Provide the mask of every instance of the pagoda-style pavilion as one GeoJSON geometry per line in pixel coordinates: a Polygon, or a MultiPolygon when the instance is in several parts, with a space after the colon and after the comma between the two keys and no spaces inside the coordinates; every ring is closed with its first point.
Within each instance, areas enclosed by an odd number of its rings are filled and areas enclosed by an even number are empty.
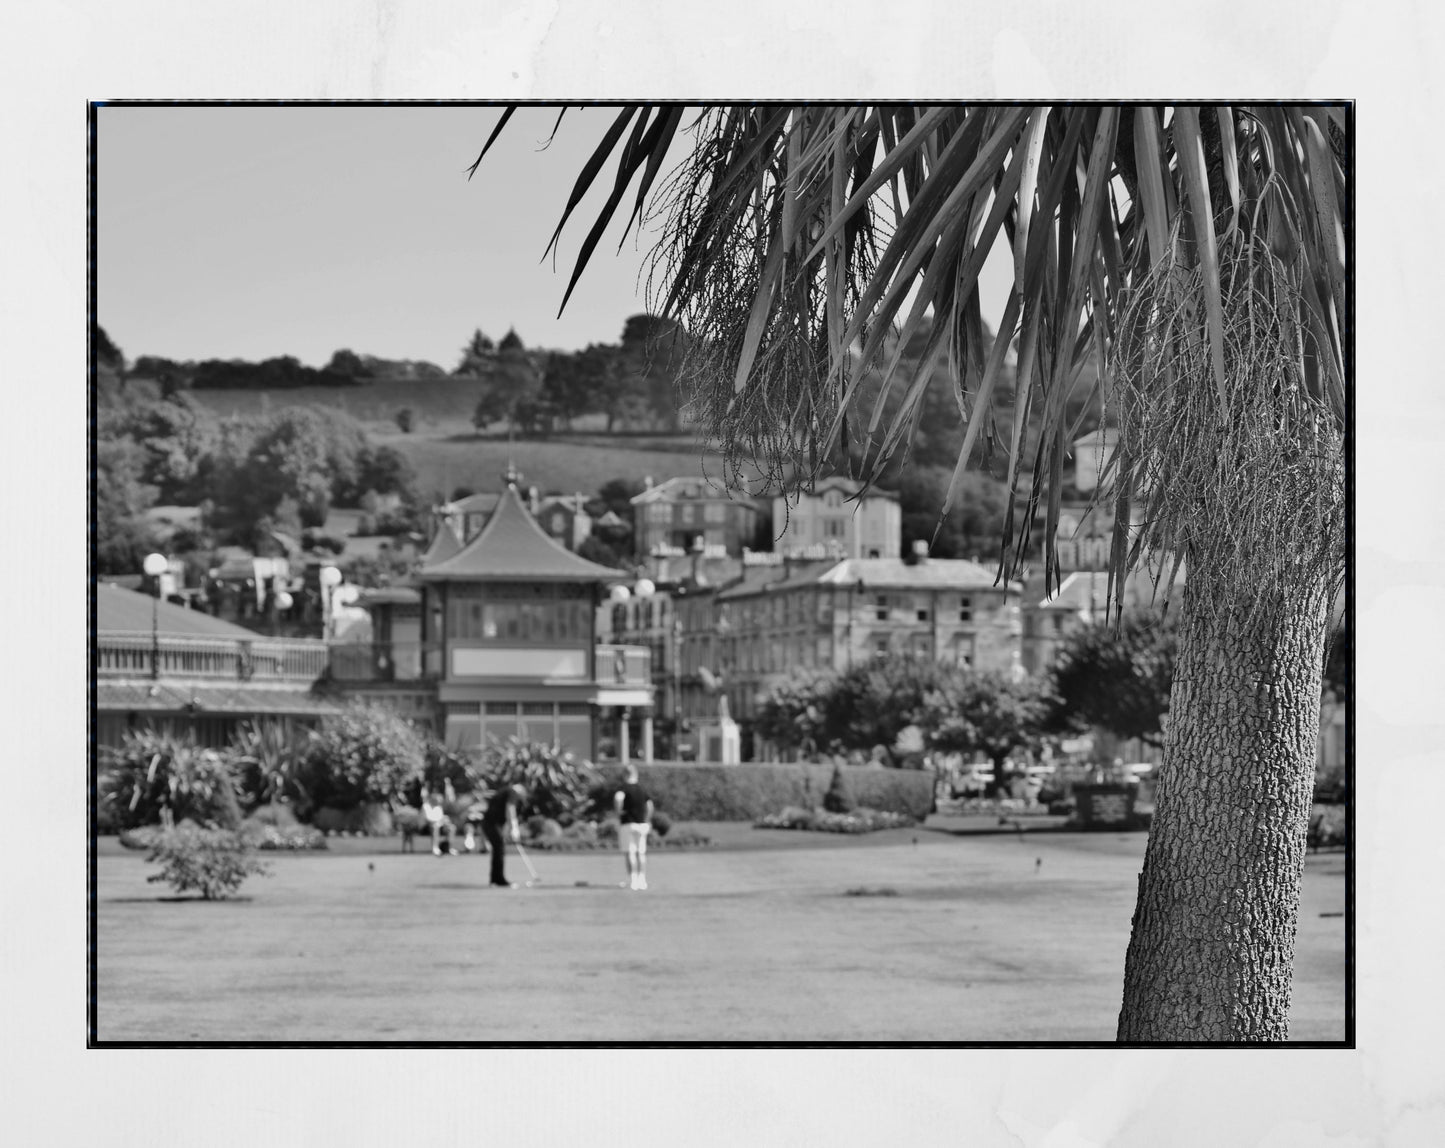
{"type": "Polygon", "coordinates": [[[622,710],[624,731],[629,708],[643,709],[643,754],[650,759],[652,690],[646,648],[597,646],[595,634],[596,609],[607,587],[628,575],[583,559],[550,538],[528,511],[513,483],[509,483],[483,529],[464,545],[445,524],[425,556],[418,576],[421,587],[421,642],[437,693],[438,723],[447,745],[465,747],[512,736],[555,744],[586,758],[596,758],[598,711],[610,707],[622,710]]]}

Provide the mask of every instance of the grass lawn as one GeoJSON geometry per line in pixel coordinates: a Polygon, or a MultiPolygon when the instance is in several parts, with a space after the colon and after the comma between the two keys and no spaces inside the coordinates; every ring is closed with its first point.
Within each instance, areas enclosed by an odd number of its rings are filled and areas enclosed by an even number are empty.
{"type": "MultiPolygon", "coordinates": [[[[926,828],[856,838],[703,824],[716,848],[652,853],[646,894],[620,889],[625,869],[617,853],[529,853],[543,883],[531,888],[489,890],[486,858],[399,854],[397,840],[345,841],[329,854],[267,855],[273,875],[249,880],[235,902],[182,901],[144,878],[156,868],[107,838],[98,857],[97,1038],[103,1041],[651,1041],[1109,1041],[1113,1036],[1144,835],[1048,833],[962,835],[926,828]]],[[[1345,1039],[1344,854],[1323,854],[1307,860],[1297,948],[1292,1037],[1301,1041],[1345,1039]]],[[[527,877],[519,858],[510,857],[509,877],[527,877]]]]}

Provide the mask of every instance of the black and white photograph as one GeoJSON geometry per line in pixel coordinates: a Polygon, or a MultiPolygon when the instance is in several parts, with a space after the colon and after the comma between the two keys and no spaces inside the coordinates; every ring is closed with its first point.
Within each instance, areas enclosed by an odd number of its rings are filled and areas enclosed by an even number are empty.
{"type": "Polygon", "coordinates": [[[1428,200],[1445,179],[1430,128],[1440,17],[1390,0],[1189,8],[898,4],[674,5],[254,5],[76,4],[0,16],[7,67],[3,325],[7,349],[11,767],[6,841],[7,1129],[20,1141],[133,1145],[578,1139],[631,1144],[958,1142],[1007,1145],[1433,1145],[1445,1137],[1435,810],[1441,713],[1428,659],[1445,635],[1434,492],[1445,403],[1429,380],[1442,286],[1428,200]]]}
{"type": "Polygon", "coordinates": [[[1351,104],[981,104],[95,106],[95,1041],[1264,1043],[1350,1042],[1348,506],[1351,104]]]}

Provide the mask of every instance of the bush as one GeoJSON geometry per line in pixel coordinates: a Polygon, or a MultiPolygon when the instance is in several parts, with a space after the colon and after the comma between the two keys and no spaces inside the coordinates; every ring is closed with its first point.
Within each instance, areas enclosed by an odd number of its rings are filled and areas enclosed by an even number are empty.
{"type": "MultiPolygon", "coordinates": [[[[827,785],[835,767],[800,763],[747,763],[732,765],[680,763],[638,763],[639,779],[659,809],[665,809],[673,819],[692,821],[750,821],[788,806],[810,807],[827,785]]],[[[900,813],[920,821],[934,810],[933,774],[929,771],[878,769],[845,766],[840,768],[857,806],[900,813]]],[[[598,816],[611,812],[611,799],[625,775],[621,765],[609,764],[598,767],[602,782],[592,788],[593,809],[598,816]]]]}
{"type": "Polygon", "coordinates": [[[304,769],[309,795],[316,804],[342,810],[353,809],[365,803],[389,803],[399,798],[405,789],[421,776],[425,761],[425,740],[410,723],[385,707],[356,704],[341,713],[325,717],[311,742],[304,769]]]}
{"type": "Polygon", "coordinates": [[[301,782],[301,776],[308,753],[310,734],[277,720],[250,720],[242,722],[229,748],[230,765],[242,799],[250,806],[276,803],[282,800],[306,800],[307,796],[301,782]]]}
{"type": "Polygon", "coordinates": [[[555,820],[561,825],[570,824],[588,808],[597,773],[593,764],[544,743],[528,743],[510,737],[504,743],[492,738],[483,752],[479,771],[488,789],[494,792],[510,785],[521,784],[529,795],[519,811],[519,816],[537,815],[555,820]]]}
{"type": "Polygon", "coordinates": [[[161,864],[161,871],[148,877],[148,882],[166,881],[177,892],[198,891],[204,900],[225,899],[234,893],[249,875],[267,875],[268,867],[252,855],[253,847],[244,834],[230,830],[202,829],[188,821],[161,833],[148,854],[147,861],[161,864]]]}
{"type": "Polygon", "coordinates": [[[127,732],[120,747],[104,747],[101,754],[98,797],[107,822],[118,829],[185,819],[233,830],[239,827],[242,820],[229,759],[215,750],[197,746],[193,737],[179,738],[147,730],[127,732]]]}
{"type": "Polygon", "coordinates": [[[857,805],[843,775],[841,767],[835,765],[828,789],[823,798],[823,808],[829,812],[843,814],[853,811],[857,805]]]}

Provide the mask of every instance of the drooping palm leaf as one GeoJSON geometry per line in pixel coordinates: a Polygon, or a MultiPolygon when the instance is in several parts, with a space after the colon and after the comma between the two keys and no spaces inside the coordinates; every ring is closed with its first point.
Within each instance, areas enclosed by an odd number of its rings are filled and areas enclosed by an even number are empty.
{"type": "MultiPolygon", "coordinates": [[[[1143,418],[1140,387],[1208,386],[1213,419],[1227,424],[1243,400],[1237,377],[1264,343],[1281,346],[1278,311],[1263,315],[1266,297],[1295,310],[1296,374],[1327,423],[1342,429],[1347,404],[1344,109],[1279,106],[883,106],[709,106],[691,127],[691,148],[672,179],[659,180],[682,119],[676,105],[638,105],[619,112],[580,175],[549,249],[607,162],[617,164],[612,190],[583,241],[567,289],[568,296],[633,181],[642,176],[623,235],[652,202],[667,222],[653,267],[662,311],[689,327],[695,347],[691,385],[698,410],[731,453],[762,452],[765,473],[798,480],[848,450],[872,481],[914,434],[928,385],[954,386],[962,421],[960,475],[978,443],[991,437],[991,397],[1015,330],[1021,337],[1007,472],[1012,553],[1004,547],[1000,574],[1017,576],[1030,551],[1035,513],[1042,513],[1045,574],[1058,577],[1054,549],[1065,459],[1077,428],[1068,403],[1083,363],[1095,361],[1112,417],[1143,418]],[[985,354],[979,291],[985,256],[1006,241],[1014,275],[993,354],[985,354]],[[1150,383],[1136,368],[1157,358],[1173,373],[1150,383]],[[921,360],[902,353],[927,328],[921,360]]],[[[1116,505],[1110,588],[1152,548],[1189,539],[1188,523],[1152,522],[1172,505],[1158,490],[1168,466],[1133,439],[1107,462],[1116,505]],[[1132,514],[1154,524],[1130,534],[1132,514]]]]}

